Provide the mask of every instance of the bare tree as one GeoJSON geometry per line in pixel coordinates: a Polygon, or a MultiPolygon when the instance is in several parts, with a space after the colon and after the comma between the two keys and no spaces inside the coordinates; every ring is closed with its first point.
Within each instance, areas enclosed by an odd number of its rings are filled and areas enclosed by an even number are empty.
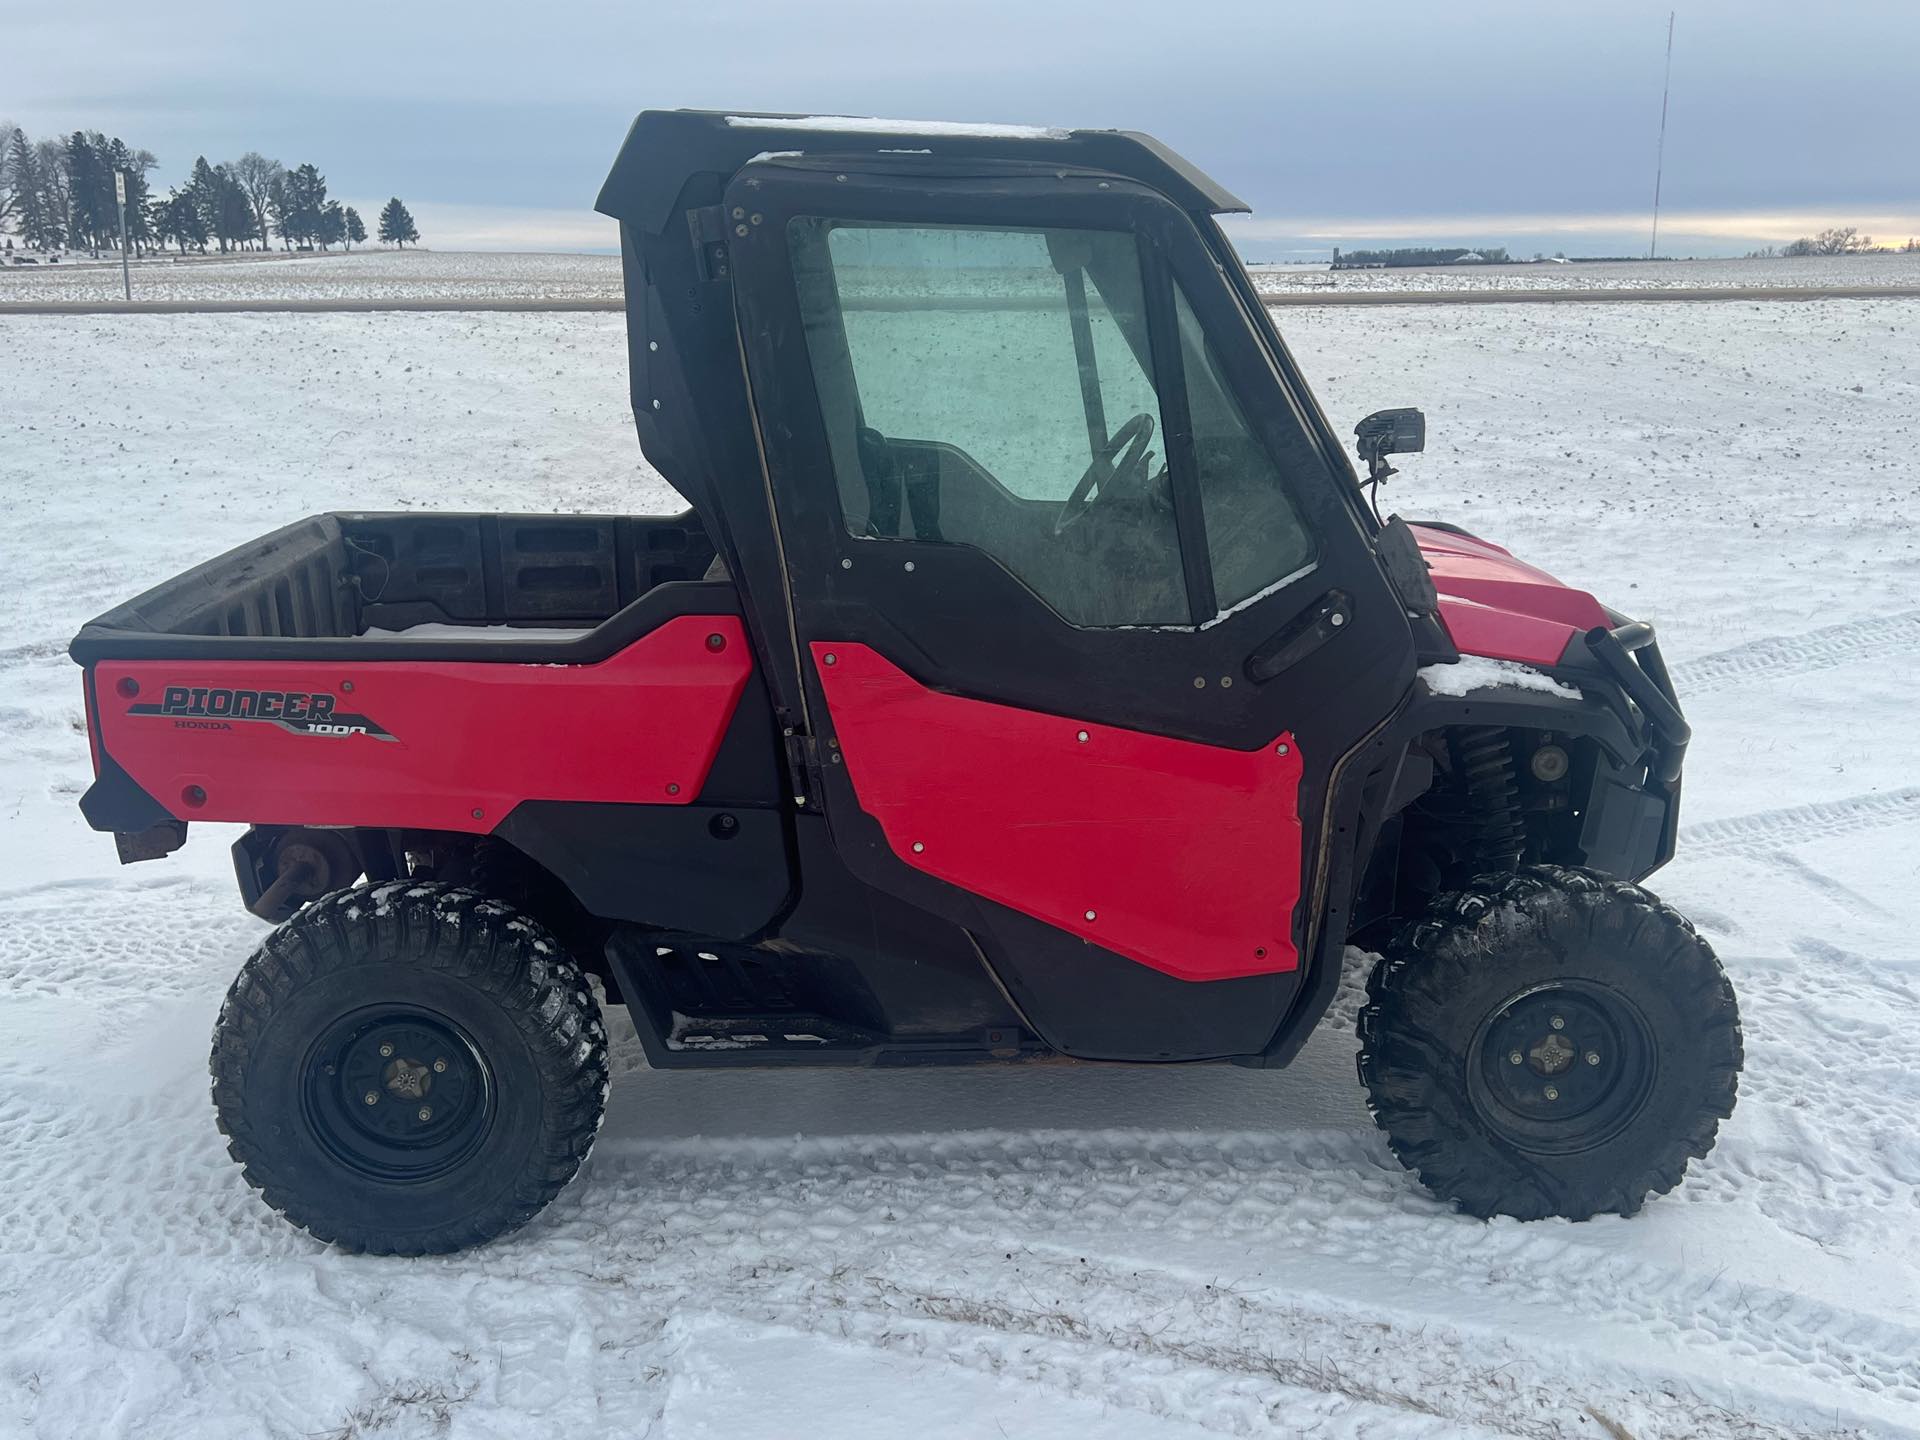
{"type": "Polygon", "coordinates": [[[72,212],[72,192],[63,140],[58,139],[43,139],[33,144],[36,164],[40,177],[45,209],[67,244],[77,246],[73,237],[66,234],[72,212]]]}
{"type": "Polygon", "coordinates": [[[13,137],[19,128],[12,121],[0,118],[0,230],[11,229],[17,205],[16,183],[12,175],[12,164],[10,158],[13,137]]]}
{"type": "Polygon", "coordinates": [[[256,225],[264,247],[270,232],[270,202],[285,172],[281,163],[251,150],[226,167],[238,184],[254,214],[256,225]]]}
{"type": "Polygon", "coordinates": [[[1815,239],[1815,254],[1834,255],[1853,253],[1872,249],[1872,238],[1860,235],[1855,227],[1832,227],[1822,231],[1815,239]]]}
{"type": "Polygon", "coordinates": [[[1855,227],[1829,227],[1814,236],[1799,238],[1782,247],[1779,254],[1792,257],[1844,255],[1866,252],[1874,248],[1871,237],[1860,235],[1855,227]]]}

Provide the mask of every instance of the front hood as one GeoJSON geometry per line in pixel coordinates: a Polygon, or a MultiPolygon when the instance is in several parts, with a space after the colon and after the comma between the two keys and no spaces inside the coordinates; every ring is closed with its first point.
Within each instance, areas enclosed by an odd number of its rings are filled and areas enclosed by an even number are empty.
{"type": "Polygon", "coordinates": [[[1427,563],[1440,600],[1440,615],[1456,647],[1463,653],[1540,665],[1557,664],[1575,634],[1610,623],[1606,611],[1590,593],[1566,585],[1499,546],[1464,533],[1416,523],[1409,526],[1427,563]]]}

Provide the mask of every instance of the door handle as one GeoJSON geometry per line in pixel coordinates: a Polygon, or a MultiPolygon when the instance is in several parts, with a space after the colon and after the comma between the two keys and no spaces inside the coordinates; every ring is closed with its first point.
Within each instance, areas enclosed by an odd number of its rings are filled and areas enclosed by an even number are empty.
{"type": "Polygon", "coordinates": [[[1248,678],[1256,683],[1264,683],[1291,668],[1336,635],[1350,623],[1352,615],[1351,598],[1343,591],[1336,589],[1327,592],[1249,655],[1244,666],[1248,678]]]}

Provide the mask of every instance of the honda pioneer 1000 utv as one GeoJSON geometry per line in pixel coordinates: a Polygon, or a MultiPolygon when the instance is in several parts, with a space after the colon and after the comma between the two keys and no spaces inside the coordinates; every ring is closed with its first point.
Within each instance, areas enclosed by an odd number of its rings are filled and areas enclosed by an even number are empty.
{"type": "MultiPolygon", "coordinates": [[[[678,517],[335,513],[297,522],[105,613],[78,634],[97,778],[81,807],[131,861],[171,852],[197,819],[249,824],[233,851],[247,908],[278,925],[236,979],[214,1031],[213,1101],[234,1155],[271,1206],[321,1239],[376,1252],[450,1251],[520,1226],[573,1176],[600,1124],[609,1071],[593,975],[659,1067],[1086,1061],[1288,1063],[1328,1007],[1348,944],[1379,951],[1360,1019],[1360,1075],[1393,1149],[1433,1189],[1478,1216],[1626,1214],[1677,1183],[1732,1107],[1742,1047],[1733,994],[1707,944],[1637,882],[1672,856],[1686,728],[1650,630],[1450,524],[1380,521],[1214,217],[1244,206],[1165,147],[1135,134],[655,111],[639,117],[598,201],[622,225],[633,403],[643,453],[692,506],[678,517]]],[[[1385,411],[1357,429],[1371,479],[1422,439],[1418,412],[1385,411]]]]}

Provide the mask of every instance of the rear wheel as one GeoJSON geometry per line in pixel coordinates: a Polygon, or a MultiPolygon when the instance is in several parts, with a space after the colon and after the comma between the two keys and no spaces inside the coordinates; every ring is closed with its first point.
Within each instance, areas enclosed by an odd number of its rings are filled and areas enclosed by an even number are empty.
{"type": "Polygon", "coordinates": [[[241,969],[216,1024],[211,1064],[217,1118],[234,1157],[270,1206],[315,1236],[352,1250],[411,1254],[448,1251],[483,1242],[525,1224],[568,1182],[587,1153],[601,1118],[608,1076],[604,1027],[580,969],[544,928],[498,900],[450,886],[398,882],[337,892],[314,903],[279,929],[241,969]]]}
{"type": "Polygon", "coordinates": [[[1425,918],[1403,928],[1375,968],[1360,1019],[1360,1070],[1375,1118],[1398,1157],[1433,1190],[1472,1214],[1584,1219],[1603,1212],[1632,1214],[1646,1198],[1677,1186],[1690,1159],[1705,1157],[1734,1101],[1743,1046],[1733,991],[1711,950],[1680,915],[1637,886],[1573,868],[1534,866],[1512,875],[1483,876],[1466,890],[1439,897],[1425,918]]]}

